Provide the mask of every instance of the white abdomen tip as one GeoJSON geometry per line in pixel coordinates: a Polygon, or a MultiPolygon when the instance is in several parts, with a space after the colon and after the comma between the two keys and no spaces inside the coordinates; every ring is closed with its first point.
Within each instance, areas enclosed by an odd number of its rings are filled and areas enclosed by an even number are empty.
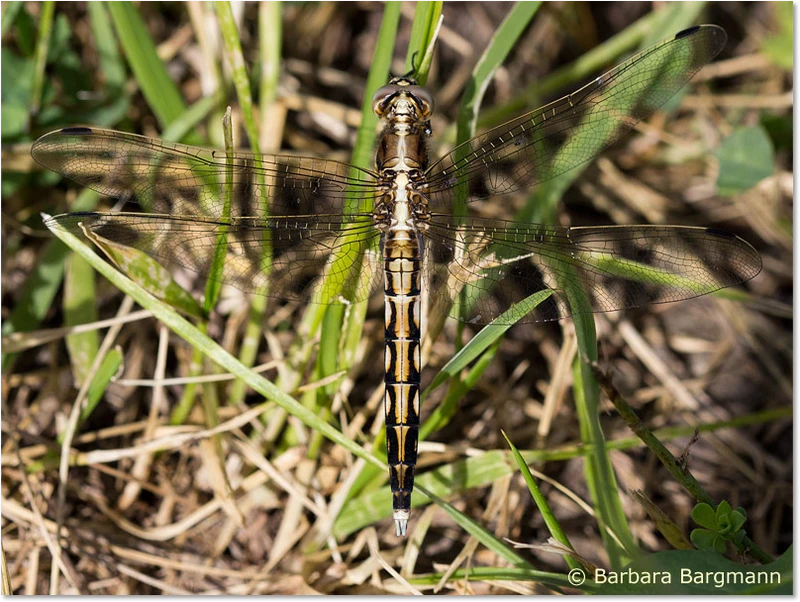
{"type": "Polygon", "coordinates": [[[395,510],[393,514],[393,518],[395,522],[396,530],[396,537],[406,537],[407,533],[407,529],[408,521],[410,516],[410,512],[406,510],[395,510]]]}

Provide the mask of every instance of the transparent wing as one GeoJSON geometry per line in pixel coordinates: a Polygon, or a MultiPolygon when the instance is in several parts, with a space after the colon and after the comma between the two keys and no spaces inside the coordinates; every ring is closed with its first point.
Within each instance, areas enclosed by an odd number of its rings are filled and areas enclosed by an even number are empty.
{"type": "Polygon", "coordinates": [[[724,30],[716,26],[704,25],[687,30],[637,55],[596,79],[579,90],[552,103],[497,127],[460,145],[431,166],[425,173],[432,210],[446,212],[452,207],[457,194],[471,201],[526,189],[567,171],[591,159],[663,104],[688,82],[698,70],[720,52],[727,40],[724,30]]]}
{"type": "Polygon", "coordinates": [[[171,216],[128,213],[72,213],[50,218],[48,224],[80,234],[84,229],[106,240],[142,251],[167,268],[183,267],[198,277],[198,289],[209,279],[215,250],[221,235],[225,235],[227,250],[223,272],[215,278],[243,291],[285,299],[331,303],[341,301],[340,294],[353,301],[367,299],[382,282],[382,265],[379,246],[380,234],[373,226],[371,215],[351,216],[349,222],[321,217],[234,218],[217,221],[171,216]]]}
{"type": "Polygon", "coordinates": [[[210,276],[212,260],[220,237],[225,234],[227,253],[223,274],[213,276],[246,292],[261,292],[278,298],[332,302],[337,299],[320,295],[316,287],[324,281],[335,294],[347,290],[350,299],[365,299],[381,280],[378,233],[369,214],[374,198],[381,194],[373,174],[337,161],[278,155],[257,155],[237,151],[228,156],[223,152],[164,142],[131,134],[92,128],[67,128],[47,135],[34,142],[31,155],[41,164],[103,194],[122,200],[122,212],[70,214],[53,217],[50,223],[80,234],[83,228],[103,238],[147,253],[166,267],[183,267],[200,277],[202,283],[210,276]],[[364,275],[353,273],[363,267],[364,275]]]}
{"type": "Polygon", "coordinates": [[[423,234],[425,242],[425,270],[430,283],[431,303],[450,305],[452,317],[475,323],[487,323],[536,292],[549,290],[553,293],[522,321],[549,321],[585,312],[606,312],[692,298],[747,281],[760,272],[761,260],[754,248],[741,238],[719,229],[671,226],[619,226],[562,228],[539,225],[525,225],[498,220],[474,219],[467,225],[459,225],[453,217],[436,214],[423,234]],[[588,295],[588,305],[584,308],[571,306],[567,298],[570,286],[588,295]]]}
{"type": "Polygon", "coordinates": [[[235,150],[228,159],[225,152],[171,143],[117,131],[79,127],[51,132],[33,143],[31,154],[42,165],[102,194],[120,199],[149,212],[182,216],[219,217],[226,211],[223,200],[226,181],[233,184],[234,202],[227,214],[234,216],[260,217],[282,215],[306,215],[355,213],[360,202],[370,203],[366,210],[372,210],[371,201],[380,195],[374,174],[350,165],[336,161],[286,155],[259,155],[235,150]]]}

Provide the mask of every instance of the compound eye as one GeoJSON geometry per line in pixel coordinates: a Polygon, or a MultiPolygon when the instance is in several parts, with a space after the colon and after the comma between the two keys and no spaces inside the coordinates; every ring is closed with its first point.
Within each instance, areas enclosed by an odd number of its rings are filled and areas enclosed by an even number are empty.
{"type": "Polygon", "coordinates": [[[390,100],[396,96],[400,90],[399,86],[390,84],[383,86],[376,91],[372,98],[372,104],[374,112],[379,115],[384,114],[390,100]]]}
{"type": "Polygon", "coordinates": [[[416,98],[419,104],[423,114],[423,117],[428,117],[433,113],[435,104],[433,97],[427,88],[414,85],[407,88],[408,93],[416,98]]]}

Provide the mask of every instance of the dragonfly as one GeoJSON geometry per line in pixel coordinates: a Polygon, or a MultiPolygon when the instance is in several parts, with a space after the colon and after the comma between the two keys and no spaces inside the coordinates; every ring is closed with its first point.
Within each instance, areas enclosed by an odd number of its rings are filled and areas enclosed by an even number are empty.
{"type": "Polygon", "coordinates": [[[475,324],[550,321],[588,312],[606,312],[692,298],[748,281],[761,271],[761,258],[744,239],[717,228],[651,225],[562,227],[481,217],[487,202],[512,206],[511,199],[593,158],[667,101],[724,48],[726,33],[720,26],[704,25],[687,29],[627,60],[573,93],[476,136],[437,159],[428,153],[434,98],[411,74],[394,78],[375,92],[371,104],[385,125],[378,139],[374,170],[320,158],[210,150],[91,127],[72,127],[49,133],[33,143],[32,157],[44,166],[121,203],[120,211],[64,214],[47,219],[47,225],[137,249],[166,266],[189,271],[248,292],[291,300],[326,304],[362,302],[383,286],[385,313],[385,430],[396,536],[406,536],[417,460],[420,418],[421,330],[423,307],[447,307],[452,317],[475,324]],[[225,254],[224,269],[212,270],[221,241],[225,254]],[[574,290],[581,291],[583,302],[575,303],[574,290]]]}

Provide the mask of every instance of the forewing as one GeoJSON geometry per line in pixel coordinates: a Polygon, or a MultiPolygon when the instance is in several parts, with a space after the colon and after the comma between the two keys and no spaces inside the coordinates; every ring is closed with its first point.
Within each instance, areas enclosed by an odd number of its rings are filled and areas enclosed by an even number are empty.
{"type": "Polygon", "coordinates": [[[141,211],[186,217],[191,216],[219,218],[226,214],[233,216],[258,217],[289,215],[317,215],[357,213],[360,208],[367,211],[372,210],[372,202],[379,194],[373,174],[342,162],[289,155],[259,155],[235,150],[229,157],[224,152],[172,143],[116,131],[82,127],[64,129],[45,135],[32,145],[32,156],[40,164],[100,193],[124,201],[126,211],[141,211]],[[224,207],[225,182],[233,185],[234,201],[230,208],[224,207]]]}
{"type": "Polygon", "coordinates": [[[605,312],[688,299],[741,283],[755,276],[761,270],[761,261],[757,252],[741,238],[718,229],[670,226],[620,226],[563,228],[538,225],[527,226],[498,220],[474,219],[466,227],[446,215],[433,215],[425,233],[425,267],[430,281],[431,303],[451,306],[451,316],[468,322],[487,323],[539,291],[552,291],[551,295],[521,322],[554,320],[585,311],[605,312]],[[588,297],[586,308],[571,306],[568,300],[574,290],[588,297]]]}
{"type": "Polygon", "coordinates": [[[565,172],[591,159],[662,105],[690,80],[698,70],[720,52],[727,40],[724,30],[716,26],[704,25],[687,30],[643,52],[599,77],[579,90],[548,105],[499,126],[460,145],[429,168],[426,173],[431,209],[441,212],[449,211],[458,195],[467,202],[527,189],[565,172]]]}

